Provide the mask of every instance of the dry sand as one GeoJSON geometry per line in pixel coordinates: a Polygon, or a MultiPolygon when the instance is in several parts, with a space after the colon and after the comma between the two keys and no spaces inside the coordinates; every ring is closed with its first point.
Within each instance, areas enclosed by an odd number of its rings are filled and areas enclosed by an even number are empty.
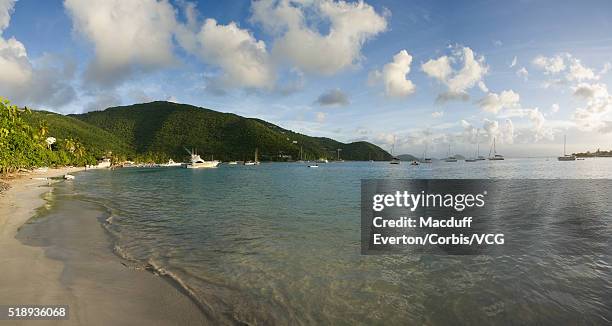
{"type": "Polygon", "coordinates": [[[183,325],[197,325],[208,324],[204,315],[191,300],[168,282],[146,271],[126,268],[110,249],[111,243],[97,219],[99,212],[83,203],[65,203],[61,210],[56,210],[54,220],[49,218],[43,232],[50,239],[49,243],[34,246],[26,245],[16,238],[19,228],[35,214],[37,209],[47,203],[42,196],[52,190],[48,185],[50,181],[32,179],[39,178],[61,176],[68,172],[77,172],[75,168],[50,170],[43,174],[32,174],[9,181],[11,188],[0,194],[0,262],[2,269],[0,276],[0,305],[31,304],[69,304],[70,319],[62,321],[0,321],[0,325],[183,325]],[[52,237],[56,233],[63,233],[62,237],[52,237]]]}

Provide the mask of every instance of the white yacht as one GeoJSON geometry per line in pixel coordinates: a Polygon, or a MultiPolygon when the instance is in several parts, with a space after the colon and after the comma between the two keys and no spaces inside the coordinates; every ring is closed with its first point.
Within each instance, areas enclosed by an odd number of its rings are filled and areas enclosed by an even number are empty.
{"type": "Polygon", "coordinates": [[[191,151],[190,154],[191,154],[191,158],[190,163],[183,163],[181,166],[185,168],[193,169],[202,168],[215,168],[219,165],[220,161],[216,160],[207,161],[201,158],[195,151],[191,151]]]}
{"type": "Polygon", "coordinates": [[[574,161],[576,160],[576,156],[574,155],[570,155],[566,154],[566,135],[564,135],[564,147],[563,156],[558,157],[558,160],[561,161],[574,161]]]}
{"type": "Polygon", "coordinates": [[[164,164],[160,164],[161,167],[177,167],[182,166],[182,163],[178,163],[173,161],[174,160],[170,159],[169,160],[168,162],[164,164]]]}

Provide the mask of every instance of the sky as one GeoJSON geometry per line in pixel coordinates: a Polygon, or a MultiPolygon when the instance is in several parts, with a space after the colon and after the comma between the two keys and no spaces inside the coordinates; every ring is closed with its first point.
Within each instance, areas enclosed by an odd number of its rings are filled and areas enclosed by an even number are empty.
{"type": "Polygon", "coordinates": [[[479,143],[482,155],[486,155],[494,138],[500,153],[514,157],[562,155],[564,135],[570,152],[612,148],[612,72],[612,1],[521,0],[517,1],[420,1],[416,0],[346,1],[305,0],[215,1],[164,0],[0,0],[0,95],[19,105],[62,113],[80,113],[114,106],[163,100],[189,104],[262,119],[307,135],[328,137],[345,142],[368,140],[390,151],[395,143],[395,154],[407,153],[439,157],[449,151],[472,157],[479,143]]]}

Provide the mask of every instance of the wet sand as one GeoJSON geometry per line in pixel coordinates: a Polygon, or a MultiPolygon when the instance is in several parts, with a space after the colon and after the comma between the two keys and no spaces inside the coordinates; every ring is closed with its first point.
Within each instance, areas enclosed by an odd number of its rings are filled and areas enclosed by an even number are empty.
{"type": "MultiPolygon", "coordinates": [[[[0,277],[0,305],[27,304],[69,304],[70,319],[61,321],[0,321],[0,324],[23,325],[195,325],[208,324],[205,316],[191,299],[162,278],[142,269],[129,268],[112,251],[112,244],[100,222],[106,213],[94,204],[76,200],[57,200],[50,204],[42,197],[49,196],[55,188],[48,186],[49,181],[32,179],[32,177],[62,176],[68,170],[50,170],[45,174],[35,174],[10,181],[11,188],[0,195],[0,261],[3,271],[0,277]],[[36,214],[38,208],[47,206],[41,218],[29,219],[36,214]]],[[[76,180],[67,182],[79,182],[78,173],[76,180]]]]}

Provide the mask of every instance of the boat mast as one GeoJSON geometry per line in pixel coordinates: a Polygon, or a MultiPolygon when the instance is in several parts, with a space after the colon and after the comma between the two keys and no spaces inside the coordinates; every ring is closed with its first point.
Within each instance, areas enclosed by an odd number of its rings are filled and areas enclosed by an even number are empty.
{"type": "Polygon", "coordinates": [[[566,135],[564,135],[564,148],[563,155],[566,156],[566,135]]]}
{"type": "Polygon", "coordinates": [[[480,157],[479,156],[479,129],[477,129],[477,151],[476,158],[480,157]]]}
{"type": "Polygon", "coordinates": [[[496,153],[496,138],[494,137],[493,147],[494,155],[498,155],[496,153]]]}

